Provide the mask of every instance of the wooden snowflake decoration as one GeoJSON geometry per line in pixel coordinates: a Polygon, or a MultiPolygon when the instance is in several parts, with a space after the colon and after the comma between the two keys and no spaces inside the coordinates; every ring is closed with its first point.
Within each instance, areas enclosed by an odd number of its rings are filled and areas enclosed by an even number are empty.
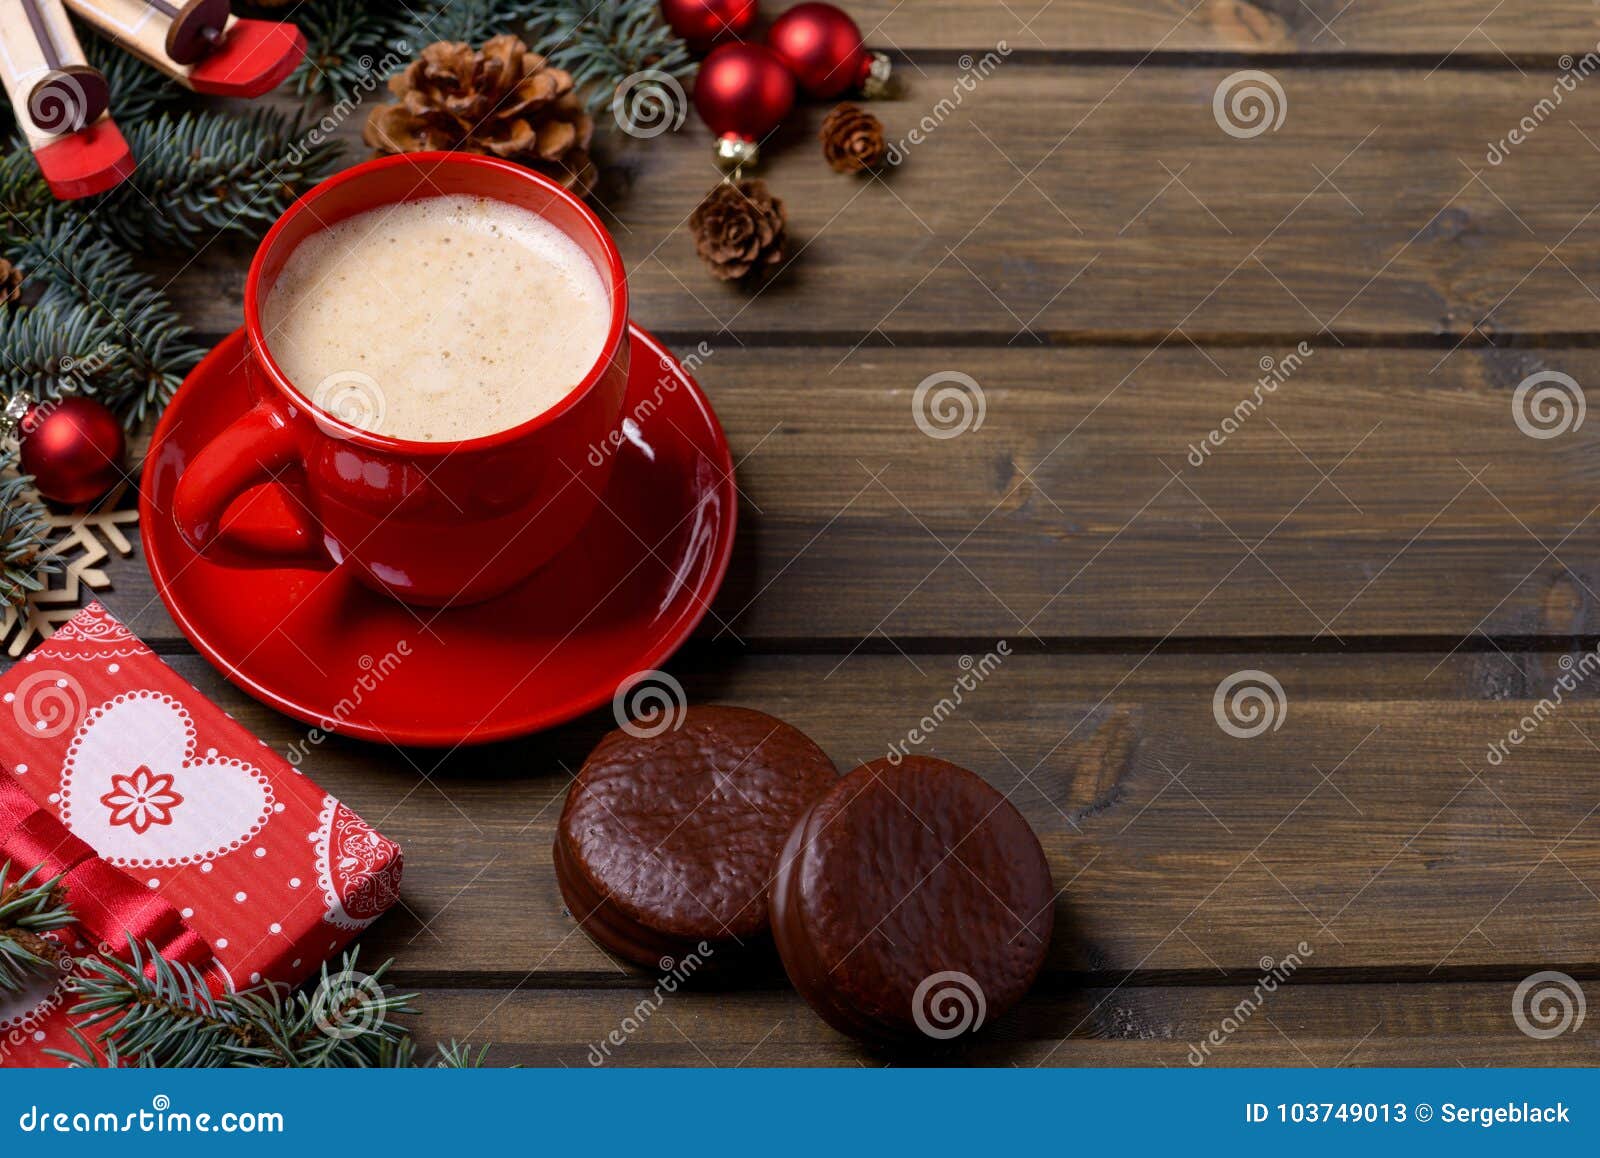
{"type": "Polygon", "coordinates": [[[137,508],[118,509],[129,485],[124,483],[94,507],[47,516],[51,532],[44,558],[57,562],[53,572],[41,567],[40,577],[46,586],[30,594],[20,606],[6,607],[0,617],[0,639],[10,657],[18,657],[36,640],[48,638],[58,626],[74,616],[89,594],[110,588],[111,581],[102,565],[112,556],[129,556],[134,544],[123,529],[137,526],[137,508]]]}

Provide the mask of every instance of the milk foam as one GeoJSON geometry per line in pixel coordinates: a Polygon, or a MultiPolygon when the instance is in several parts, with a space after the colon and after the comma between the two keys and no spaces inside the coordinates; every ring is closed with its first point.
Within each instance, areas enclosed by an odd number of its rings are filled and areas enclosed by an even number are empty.
{"type": "Polygon", "coordinates": [[[606,282],[582,248],[552,224],[529,210],[488,199],[452,194],[381,207],[350,217],[304,240],[290,256],[262,308],[267,347],[290,381],[319,407],[362,429],[410,441],[449,441],[479,437],[519,425],[560,403],[593,367],[602,351],[611,320],[606,282]]]}

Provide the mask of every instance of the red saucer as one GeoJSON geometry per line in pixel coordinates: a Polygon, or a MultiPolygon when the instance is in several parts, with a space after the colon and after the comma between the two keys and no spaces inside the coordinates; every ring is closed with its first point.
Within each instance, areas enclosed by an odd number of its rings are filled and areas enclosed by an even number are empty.
{"type": "MultiPolygon", "coordinates": [[[[235,370],[245,350],[242,329],[225,340],[191,372],[159,423],[144,470],[140,510],[144,548],[157,590],[185,636],[234,683],[268,705],[325,730],[394,743],[437,746],[489,742],[545,729],[605,704],[628,676],[659,666],[697,626],[725,575],[735,535],[736,495],[730,451],[719,423],[700,389],[662,345],[635,325],[626,413],[645,414],[619,449],[605,503],[571,546],[517,589],[488,602],[444,611],[408,607],[361,586],[346,570],[232,569],[199,557],[182,542],[169,513],[176,480],[195,452],[250,404],[235,370]],[[675,377],[680,388],[662,390],[663,375],[675,377]]],[[[274,483],[241,497],[229,533],[272,538],[302,533],[274,483]]]]}

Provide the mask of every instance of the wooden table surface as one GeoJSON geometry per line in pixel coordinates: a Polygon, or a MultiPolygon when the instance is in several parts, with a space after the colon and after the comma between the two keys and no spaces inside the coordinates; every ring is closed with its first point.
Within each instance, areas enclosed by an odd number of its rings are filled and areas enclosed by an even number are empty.
{"type": "MultiPolygon", "coordinates": [[[[1556,370],[1582,388],[1600,377],[1600,79],[1582,79],[1600,30],[1588,0],[1501,7],[1490,0],[1123,0],[1111,6],[1070,0],[852,0],[870,43],[892,49],[907,92],[874,108],[897,140],[921,122],[925,137],[881,180],[830,173],[814,142],[824,107],[798,113],[762,173],[788,205],[798,257],[775,286],[751,296],[708,279],[680,223],[715,178],[703,127],[643,143],[613,136],[600,203],[630,267],[635,319],[683,353],[709,343],[699,374],[739,456],[740,543],[713,618],[670,665],[694,700],[747,704],[791,719],[845,767],[881,754],[936,704],[972,657],[1006,642],[1013,654],[920,749],[974,768],[1011,796],[1044,842],[1060,894],[1048,969],[1030,998],[959,1059],[970,1063],[1178,1065],[1215,1029],[1214,1064],[1536,1064],[1592,1062],[1592,1024],[1541,1041],[1518,1029],[1513,992],[1532,973],[1556,969],[1591,987],[1600,971],[1600,683],[1569,664],[1600,635],[1600,420],[1546,438],[1514,396],[1528,375],[1556,370]],[[983,394],[984,421],[956,438],[928,438],[913,419],[914,389],[936,372],[968,374],[983,394]],[[1243,69],[1264,69],[1283,91],[1283,124],[1252,138],[1225,133],[1213,110],[1219,85],[1243,69]],[[1218,726],[1213,695],[1238,671],[1267,672],[1286,696],[1277,728],[1243,739],[1218,726]],[[1189,453],[1304,342],[1300,365],[1196,465],[1189,453]],[[1566,675],[1574,685],[1497,764],[1487,755],[1566,675]],[[1241,1015],[1264,970],[1296,953],[1294,980],[1241,1015]]],[[[363,942],[421,996],[420,1034],[495,1043],[492,1061],[581,1066],[655,982],[599,952],[562,908],[549,859],[554,823],[572,774],[613,718],[607,710],[535,738],[449,755],[334,740],[306,763],[311,774],[406,847],[405,903],[363,942]]],[[[610,1064],[882,1064],[819,1021],[774,971],[739,990],[676,994],[617,1050],[610,1064]]],[[[136,557],[118,565],[108,604],[200,687],[282,752],[306,729],[235,691],[183,641],[136,557]]],[[[239,325],[247,244],[216,242],[172,283],[185,314],[211,340],[239,325]]]]}

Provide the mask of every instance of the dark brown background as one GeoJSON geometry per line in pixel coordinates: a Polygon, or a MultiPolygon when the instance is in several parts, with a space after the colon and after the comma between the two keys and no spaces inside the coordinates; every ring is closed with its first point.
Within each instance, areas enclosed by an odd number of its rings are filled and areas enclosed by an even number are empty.
{"type": "MultiPolygon", "coordinates": [[[[1600,978],[1600,711],[1588,686],[1497,768],[1484,757],[1598,632],[1597,420],[1548,441],[1526,437],[1513,421],[1512,390],[1541,368],[1600,379],[1600,78],[1585,81],[1498,167],[1484,156],[1600,36],[1592,4],[1575,0],[1500,7],[1487,0],[1126,0],[1112,7],[1061,0],[853,0],[870,43],[893,50],[906,94],[874,108],[897,138],[951,93],[966,63],[1005,42],[1011,55],[897,170],[876,181],[831,174],[814,143],[822,107],[798,113],[763,173],[787,203],[799,254],[778,284],[753,298],[710,281],[680,224],[714,178],[705,129],[613,147],[600,199],[631,270],[636,319],[685,354],[704,339],[715,351],[698,372],[740,457],[741,535],[733,570],[708,624],[672,665],[694,699],[748,704],[790,718],[845,767],[882,753],[946,693],[966,656],[1008,641],[1015,654],[922,749],[973,767],[1010,794],[1044,841],[1061,892],[1049,969],[1032,997],[963,1058],[981,1064],[1179,1064],[1252,988],[1266,959],[1311,946],[1304,968],[1213,1055],[1220,1064],[1546,1064],[1590,1061],[1594,1026],[1534,1041],[1512,1019],[1515,984],[1543,968],[1600,978]],[[1282,727],[1250,741],[1226,736],[1211,713],[1217,683],[1241,668],[1271,671],[1289,699],[1282,727]],[[1271,71],[1289,102],[1282,128],[1247,141],[1222,133],[1211,112],[1218,82],[1249,66],[1271,71]],[[986,422],[956,439],[931,440],[912,422],[912,390],[941,369],[969,373],[985,391],[986,422]],[[1303,339],[1316,353],[1202,468],[1185,452],[1249,393],[1261,357],[1281,358],[1303,339]]],[[[365,953],[397,958],[395,979],[421,991],[423,1037],[495,1042],[492,1061],[580,1066],[654,982],[599,953],[562,910],[549,859],[553,826],[568,780],[611,717],[604,712],[528,741],[450,756],[335,740],[306,763],[312,774],[407,848],[406,905],[367,935],[365,953]]],[[[613,1055],[615,1064],[879,1064],[818,1021],[773,971],[745,989],[675,996],[613,1055]]],[[[233,690],[181,640],[137,557],[117,565],[109,605],[201,687],[281,751],[305,730],[233,690]]],[[[171,267],[181,306],[210,339],[238,325],[247,246],[218,243],[171,267]]]]}

